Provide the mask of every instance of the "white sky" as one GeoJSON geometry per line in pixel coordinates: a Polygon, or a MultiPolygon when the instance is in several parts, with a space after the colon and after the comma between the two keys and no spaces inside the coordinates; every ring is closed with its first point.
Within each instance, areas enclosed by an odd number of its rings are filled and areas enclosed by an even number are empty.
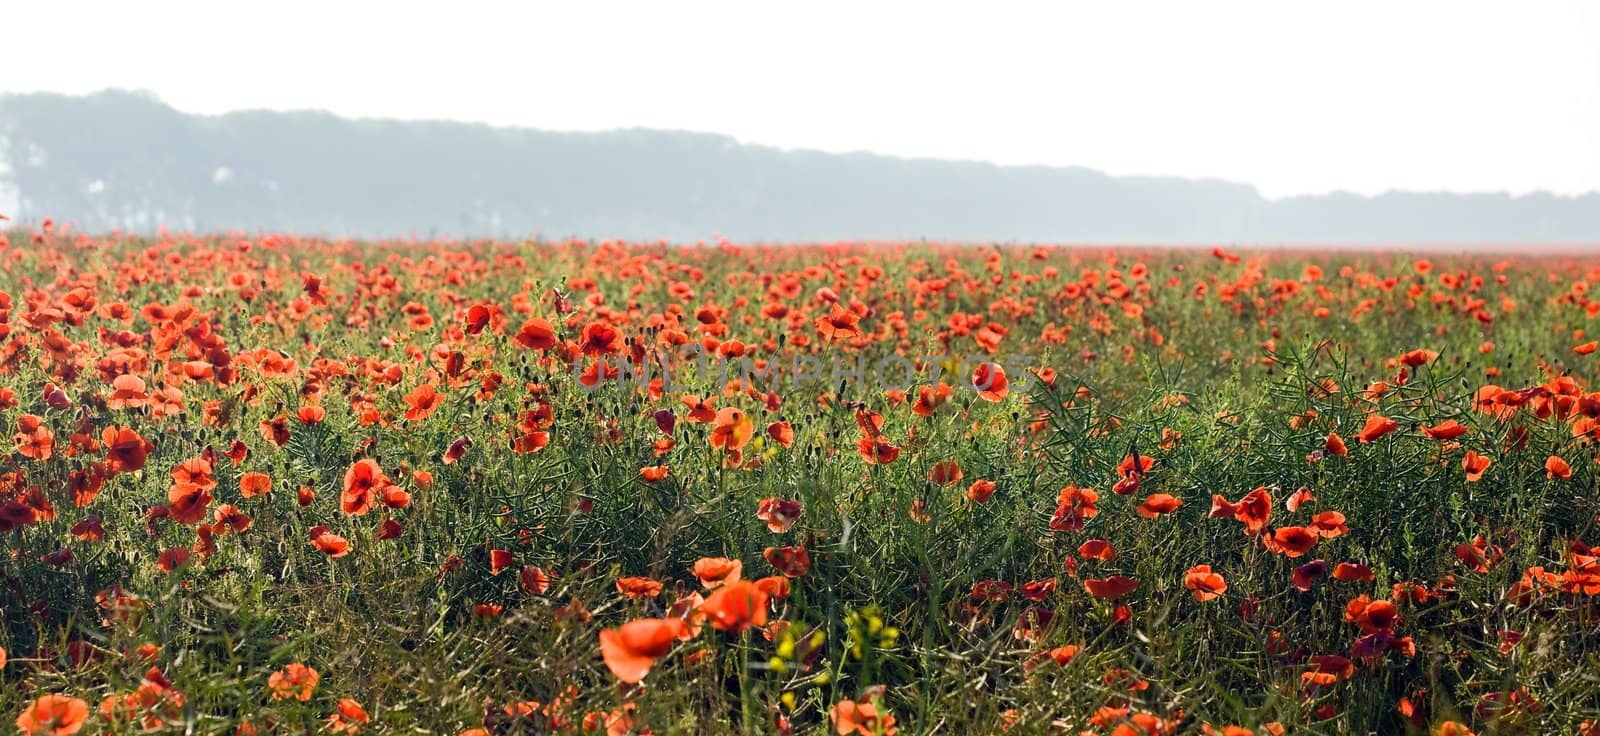
{"type": "Polygon", "coordinates": [[[1125,2],[1121,0],[1074,3],[803,2],[447,2],[75,2],[10,2],[0,13],[0,91],[88,92],[108,87],[149,89],[184,111],[211,113],[243,108],[323,108],[342,115],[454,119],[555,129],[670,128],[726,133],[743,141],[801,148],[1093,167],[1112,173],[1225,178],[1254,184],[1269,197],[1343,189],[1370,194],[1392,189],[1600,191],[1600,2],[1296,2],[1125,2]]]}

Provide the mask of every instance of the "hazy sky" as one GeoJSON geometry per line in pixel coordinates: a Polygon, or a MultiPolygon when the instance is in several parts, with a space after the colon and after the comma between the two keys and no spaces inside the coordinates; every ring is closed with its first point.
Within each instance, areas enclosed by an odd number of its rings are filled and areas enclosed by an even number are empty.
{"type": "Polygon", "coordinates": [[[1434,189],[1580,192],[1600,189],[1600,2],[1568,2],[1193,2],[976,3],[760,2],[392,2],[77,2],[12,2],[1,12],[0,91],[87,92],[109,87],[149,89],[184,111],[212,113],[242,108],[323,108],[342,115],[454,119],[555,129],[670,128],[726,133],[744,141],[793,147],[1041,164],[1084,165],[1114,173],[1215,177],[1249,182],[1270,196],[1343,190],[1434,189]]]}

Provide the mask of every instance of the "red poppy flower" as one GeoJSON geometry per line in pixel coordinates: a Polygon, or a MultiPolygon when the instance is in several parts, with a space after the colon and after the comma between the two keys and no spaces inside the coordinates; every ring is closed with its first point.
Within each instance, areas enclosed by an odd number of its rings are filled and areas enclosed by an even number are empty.
{"type": "Polygon", "coordinates": [[[673,646],[689,632],[688,624],[680,618],[646,618],[628,622],[616,629],[603,629],[598,636],[603,660],[614,676],[624,683],[637,683],[644,679],[656,662],[670,652],[673,646]]]}
{"type": "Polygon", "coordinates": [[[1186,573],[1184,579],[1184,586],[1193,592],[1194,598],[1200,602],[1206,602],[1220,597],[1227,589],[1226,583],[1221,575],[1213,571],[1209,565],[1202,564],[1191,567],[1186,573]]]}
{"type": "Polygon", "coordinates": [[[1094,579],[1084,579],[1083,584],[1085,589],[1092,595],[1098,598],[1113,600],[1124,596],[1136,590],[1139,586],[1139,582],[1135,579],[1123,576],[1111,576],[1106,578],[1094,579]]]}

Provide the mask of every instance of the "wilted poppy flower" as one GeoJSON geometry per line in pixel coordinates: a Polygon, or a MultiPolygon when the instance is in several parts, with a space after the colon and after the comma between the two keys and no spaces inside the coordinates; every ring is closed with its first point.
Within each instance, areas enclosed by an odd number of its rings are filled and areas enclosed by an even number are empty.
{"type": "Polygon", "coordinates": [[[681,618],[646,618],[628,622],[616,629],[603,629],[599,635],[601,654],[607,666],[618,680],[627,683],[638,683],[647,675],[657,660],[669,653],[678,640],[687,636],[689,629],[688,624],[681,618]]]}
{"type": "Polygon", "coordinates": [[[1286,499],[1285,504],[1286,509],[1292,513],[1298,511],[1301,506],[1315,501],[1315,496],[1308,487],[1302,487],[1298,489],[1286,499]]]}
{"type": "Polygon", "coordinates": [[[1326,561],[1321,559],[1317,559],[1296,567],[1292,574],[1292,586],[1301,591],[1309,591],[1314,581],[1325,576],[1328,569],[1326,561]]]}
{"type": "Polygon", "coordinates": [[[1459,560],[1470,569],[1479,573],[1488,573],[1491,567],[1503,558],[1503,552],[1499,547],[1489,544],[1485,538],[1480,535],[1470,544],[1460,544],[1455,549],[1455,553],[1459,560]]]}

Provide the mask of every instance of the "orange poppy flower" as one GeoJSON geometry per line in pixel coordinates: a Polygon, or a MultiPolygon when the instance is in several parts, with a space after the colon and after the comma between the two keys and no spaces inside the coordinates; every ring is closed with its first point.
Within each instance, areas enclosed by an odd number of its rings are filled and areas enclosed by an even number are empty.
{"type": "Polygon", "coordinates": [[[538,318],[532,318],[523,323],[514,338],[515,342],[525,348],[536,350],[546,350],[556,345],[556,337],[553,325],[549,321],[538,318]]]}
{"type": "Polygon", "coordinates": [[[811,563],[809,553],[804,545],[783,547],[767,547],[763,552],[763,556],[773,568],[786,577],[791,578],[803,577],[809,570],[811,563]]]}
{"type": "Polygon", "coordinates": [[[1375,441],[1383,436],[1396,430],[1399,426],[1398,422],[1385,416],[1374,414],[1369,416],[1358,436],[1358,441],[1364,444],[1375,441]]]}
{"type": "Polygon", "coordinates": [[[369,714],[360,703],[350,698],[342,698],[337,702],[335,712],[328,717],[327,722],[328,729],[335,733],[353,734],[358,732],[361,726],[370,723],[371,719],[369,714]]]}
{"type": "Polygon", "coordinates": [[[662,583],[652,578],[635,576],[618,578],[615,585],[619,593],[633,600],[653,598],[659,595],[663,588],[662,583]]]}
{"type": "Polygon", "coordinates": [[[829,717],[834,725],[835,733],[841,736],[894,736],[897,732],[896,722],[892,714],[882,712],[870,702],[858,702],[846,699],[839,702],[830,710],[829,717]]]}
{"type": "Polygon", "coordinates": [[[1365,594],[1348,603],[1344,615],[1344,621],[1358,624],[1364,634],[1383,633],[1391,633],[1399,620],[1398,607],[1391,601],[1382,599],[1374,601],[1365,594]]]}
{"type": "Polygon", "coordinates": [[[706,615],[713,627],[722,631],[742,632],[753,626],[760,627],[766,624],[767,616],[768,594],[755,584],[744,580],[736,580],[717,587],[699,607],[699,611],[706,615]]]}
{"type": "Polygon", "coordinates": [[[88,721],[89,707],[86,701],[61,694],[45,694],[26,706],[16,720],[17,727],[27,736],[70,736],[79,732],[88,721]]]}
{"type": "Polygon", "coordinates": [[[795,433],[792,427],[788,421],[780,421],[770,424],[767,428],[767,435],[775,442],[786,449],[792,447],[795,440],[795,433]]]}
{"type": "Polygon", "coordinates": [[[1432,426],[1426,426],[1422,428],[1423,433],[1433,439],[1444,441],[1456,439],[1468,433],[1470,429],[1453,419],[1451,419],[1432,426]]]}
{"type": "Polygon", "coordinates": [[[705,557],[696,561],[691,571],[706,589],[714,588],[726,583],[740,581],[742,572],[742,562],[734,559],[705,557]]]}
{"type": "Polygon", "coordinates": [[[1091,578],[1083,580],[1083,585],[1087,592],[1098,598],[1113,600],[1124,596],[1136,590],[1139,586],[1139,582],[1135,579],[1124,576],[1112,576],[1098,579],[1091,578]]]}
{"type": "Polygon", "coordinates": [[[1103,539],[1091,539],[1080,545],[1077,551],[1080,557],[1086,560],[1110,560],[1116,558],[1117,554],[1115,549],[1111,542],[1103,539]]]}
{"type": "Polygon", "coordinates": [[[982,503],[988,501],[996,489],[997,485],[993,481],[980,479],[973,482],[966,492],[966,499],[975,503],[982,503]]]}
{"type": "Polygon", "coordinates": [[[1193,592],[1196,601],[1205,602],[1219,598],[1227,589],[1226,583],[1221,575],[1213,571],[1209,565],[1202,564],[1191,567],[1186,573],[1184,579],[1184,586],[1193,592]]]}
{"type": "Polygon", "coordinates": [[[551,584],[551,577],[540,567],[526,563],[518,573],[519,583],[523,589],[535,595],[543,595],[548,592],[551,584]]]}
{"type": "Polygon", "coordinates": [[[1003,368],[997,364],[989,362],[978,363],[971,377],[972,385],[978,390],[980,399],[991,402],[1000,402],[1010,393],[1007,378],[1003,368]]]}
{"type": "Polygon", "coordinates": [[[929,480],[936,485],[946,487],[954,486],[961,481],[964,475],[959,465],[955,461],[945,460],[934,464],[929,473],[929,480]]]}
{"type": "Polygon", "coordinates": [[[263,473],[257,472],[248,472],[240,476],[240,488],[242,497],[249,498],[269,494],[272,489],[272,483],[270,477],[263,473]]]}
{"type": "Polygon", "coordinates": [[[404,415],[408,421],[420,421],[432,415],[442,405],[444,398],[431,383],[422,383],[404,397],[408,407],[404,415]]]}
{"type": "Polygon", "coordinates": [[[1420,367],[1432,361],[1437,358],[1439,353],[1437,351],[1421,349],[1416,349],[1403,354],[1400,358],[1400,362],[1413,368],[1420,367]]]}
{"type": "Polygon", "coordinates": [[[54,434],[44,423],[43,418],[29,414],[18,416],[18,431],[15,436],[15,446],[18,453],[33,460],[42,461],[52,458],[54,434]]]}
{"type": "Polygon", "coordinates": [[[1293,558],[1301,557],[1316,545],[1319,537],[1304,527],[1291,527],[1279,527],[1270,534],[1263,534],[1261,538],[1263,544],[1269,551],[1293,558]]]}
{"type": "Polygon", "coordinates": [[[1555,455],[1551,455],[1545,461],[1544,466],[1547,472],[1547,478],[1555,478],[1566,479],[1570,478],[1572,474],[1572,470],[1569,464],[1562,458],[1555,455]]]}
{"type": "Polygon", "coordinates": [[[775,498],[764,498],[759,502],[756,514],[757,518],[765,523],[771,532],[780,534],[788,532],[804,510],[800,501],[775,498]]]}
{"type": "Polygon", "coordinates": [[[145,382],[137,376],[131,375],[121,375],[112,381],[113,391],[106,399],[106,406],[111,409],[138,409],[144,406],[148,399],[145,382]]]}
{"type": "Polygon", "coordinates": [[[1367,566],[1355,563],[1341,562],[1334,567],[1331,575],[1336,581],[1371,582],[1375,579],[1375,575],[1367,566]]]}
{"type": "Polygon", "coordinates": [[[859,317],[856,313],[845,308],[835,302],[830,313],[815,320],[814,325],[819,335],[825,340],[844,340],[860,336],[861,332],[858,326],[859,317]]]}
{"type": "Polygon", "coordinates": [[[361,459],[350,466],[345,474],[341,496],[341,509],[343,513],[353,515],[364,515],[373,509],[377,503],[379,490],[390,485],[390,481],[376,461],[369,459],[361,459]]]}
{"type": "Polygon", "coordinates": [[[1081,531],[1088,520],[1098,515],[1097,503],[1099,499],[1098,493],[1091,489],[1068,486],[1058,493],[1058,507],[1052,516],[1050,528],[1060,531],[1081,531]]]}
{"type": "Polygon", "coordinates": [[[754,428],[753,421],[746,413],[737,408],[727,407],[718,411],[709,438],[711,447],[728,451],[736,451],[741,449],[752,439],[754,428]]]}
{"type": "Polygon", "coordinates": [[[1594,353],[1600,346],[1600,342],[1594,341],[1589,341],[1578,345],[1572,349],[1575,354],[1582,355],[1588,355],[1594,353]]]}
{"type": "Polygon", "coordinates": [[[143,468],[148,454],[155,447],[132,429],[120,427],[107,427],[102,431],[101,440],[106,449],[107,458],[112,469],[118,472],[134,472],[143,468]]]}
{"type": "Polygon", "coordinates": [[[1330,432],[1325,439],[1324,450],[1326,454],[1334,456],[1346,456],[1348,453],[1348,449],[1343,439],[1336,432],[1330,432]]]}
{"type": "Polygon", "coordinates": [[[1236,504],[1230,503],[1220,495],[1213,495],[1213,506],[1207,518],[1232,518],[1244,524],[1246,533],[1253,536],[1265,528],[1271,517],[1271,495],[1265,487],[1258,487],[1247,494],[1236,504]]]}
{"type": "Polygon", "coordinates": [[[291,663],[270,675],[268,684],[273,700],[294,699],[303,702],[309,701],[320,679],[319,671],[299,663],[291,663]]]}
{"type": "Polygon", "coordinates": [[[1182,505],[1182,500],[1165,493],[1154,493],[1145,498],[1137,508],[1139,515],[1145,518],[1155,518],[1161,515],[1173,512],[1182,505]]]}
{"type": "Polygon", "coordinates": [[[181,523],[193,525],[201,523],[207,516],[209,503],[214,499],[206,487],[179,482],[169,489],[168,498],[168,516],[181,523]]]}
{"type": "Polygon", "coordinates": [[[1491,464],[1491,460],[1487,457],[1480,455],[1474,451],[1469,450],[1463,455],[1462,466],[1465,472],[1466,482],[1477,482],[1491,464]]]}
{"type": "Polygon", "coordinates": [[[488,554],[491,576],[496,576],[501,572],[515,563],[515,555],[510,551],[498,549],[491,549],[488,554]]]}
{"type": "Polygon", "coordinates": [[[331,533],[329,527],[320,525],[310,528],[310,540],[313,547],[331,557],[337,558],[345,556],[349,553],[351,545],[348,540],[341,536],[331,533]]]}
{"type": "Polygon", "coordinates": [[[666,478],[671,470],[668,465],[658,465],[656,466],[646,466],[641,468],[639,472],[642,479],[648,482],[658,482],[666,478]]]}
{"type": "Polygon", "coordinates": [[[646,618],[628,622],[616,629],[603,629],[598,636],[603,660],[612,673],[622,682],[631,684],[641,682],[657,661],[671,651],[676,642],[689,634],[689,625],[681,618],[646,618]]]}

